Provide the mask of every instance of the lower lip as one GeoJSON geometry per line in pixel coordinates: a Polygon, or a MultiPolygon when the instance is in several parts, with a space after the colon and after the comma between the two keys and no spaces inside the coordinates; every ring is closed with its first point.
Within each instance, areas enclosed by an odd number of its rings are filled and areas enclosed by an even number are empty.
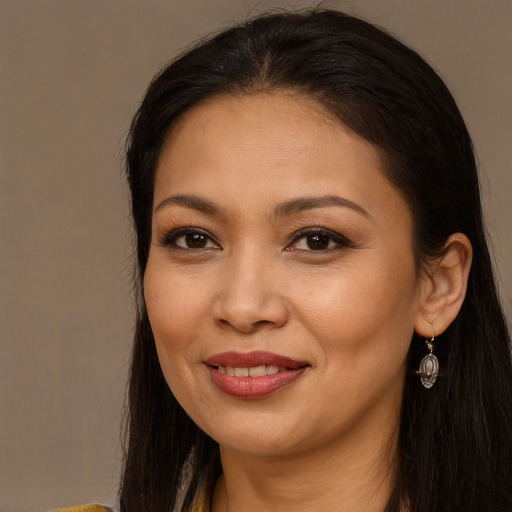
{"type": "Polygon", "coordinates": [[[268,375],[260,377],[236,377],[220,373],[215,367],[207,366],[214,384],[223,392],[231,396],[242,399],[259,399],[270,395],[287,387],[297,380],[300,376],[304,374],[308,367],[304,367],[282,371],[272,375],[268,375]]]}

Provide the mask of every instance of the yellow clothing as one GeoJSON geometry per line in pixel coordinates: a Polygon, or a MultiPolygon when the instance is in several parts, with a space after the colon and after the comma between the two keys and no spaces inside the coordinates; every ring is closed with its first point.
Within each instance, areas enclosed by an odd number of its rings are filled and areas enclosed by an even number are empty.
{"type": "MultiPolygon", "coordinates": [[[[85,505],[74,507],[62,509],[58,509],[51,512],[112,512],[111,509],[101,505],[95,504],[85,505]]],[[[189,512],[209,512],[209,507],[208,503],[209,501],[204,493],[202,493],[198,496],[197,496],[189,512]]]]}
{"type": "Polygon", "coordinates": [[[189,512],[209,512],[210,507],[208,503],[209,501],[206,496],[205,493],[201,493],[200,495],[195,498],[191,508],[189,512]]]}
{"type": "Polygon", "coordinates": [[[90,505],[86,505],[74,507],[63,509],[58,509],[52,512],[110,512],[112,511],[108,508],[104,506],[96,504],[92,504],[90,505]]]}

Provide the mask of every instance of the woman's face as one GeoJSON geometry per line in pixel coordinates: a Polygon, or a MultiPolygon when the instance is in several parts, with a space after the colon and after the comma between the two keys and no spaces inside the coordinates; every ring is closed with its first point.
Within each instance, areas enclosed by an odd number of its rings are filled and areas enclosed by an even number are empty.
{"type": "Polygon", "coordinates": [[[394,431],[397,424],[406,368],[405,360],[417,317],[421,314],[422,281],[416,275],[412,244],[411,214],[404,200],[383,175],[378,151],[323,110],[314,100],[295,94],[278,93],[216,97],[190,110],[177,122],[167,139],[156,170],[151,246],[144,281],[144,295],[163,373],[172,391],[192,419],[224,447],[239,451],[270,455],[298,452],[347,440],[350,436],[394,431]]]}

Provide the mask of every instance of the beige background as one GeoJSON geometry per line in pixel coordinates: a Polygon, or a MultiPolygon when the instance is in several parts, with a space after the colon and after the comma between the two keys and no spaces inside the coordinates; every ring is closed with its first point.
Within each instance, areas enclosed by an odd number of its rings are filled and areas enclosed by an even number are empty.
{"type": "MultiPolygon", "coordinates": [[[[120,458],[119,427],[132,331],[131,294],[132,245],[128,219],[127,196],[122,173],[122,149],[128,125],[145,88],[155,71],[191,40],[249,14],[274,6],[306,6],[306,2],[223,0],[0,0],[0,471],[0,512],[28,512],[92,501],[115,503],[120,458]]],[[[490,232],[500,264],[503,289],[512,290],[512,245],[511,98],[512,2],[508,0],[349,0],[324,4],[358,13],[394,32],[434,64],[454,92],[473,135],[482,170],[482,182],[490,232]]],[[[509,315],[512,311],[510,295],[505,304],[509,315]]]]}

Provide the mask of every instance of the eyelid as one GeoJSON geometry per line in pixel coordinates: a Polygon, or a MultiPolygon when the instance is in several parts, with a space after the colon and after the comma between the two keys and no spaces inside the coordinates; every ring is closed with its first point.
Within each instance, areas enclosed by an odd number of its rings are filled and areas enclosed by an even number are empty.
{"type": "MultiPolygon", "coordinates": [[[[312,250],[298,249],[307,252],[314,252],[323,253],[338,249],[341,247],[349,247],[353,249],[354,245],[346,236],[327,228],[318,226],[304,228],[294,233],[285,250],[289,251],[294,250],[291,246],[301,239],[313,235],[321,235],[327,237],[336,244],[336,247],[320,250],[312,250]]],[[[158,242],[160,246],[165,247],[171,246],[176,250],[195,251],[200,251],[201,249],[183,248],[174,243],[180,237],[189,234],[199,234],[205,236],[210,242],[214,244],[216,249],[223,249],[213,235],[204,229],[192,226],[184,226],[167,231],[159,238],[158,242]]],[[[210,249],[213,247],[205,247],[204,249],[210,249]]]]}
{"type": "MultiPolygon", "coordinates": [[[[216,249],[221,249],[220,245],[212,235],[207,231],[201,228],[196,227],[192,226],[184,226],[168,231],[166,231],[163,236],[159,238],[158,242],[160,246],[165,247],[173,246],[171,247],[176,250],[194,251],[200,251],[201,249],[184,248],[179,246],[175,244],[176,239],[182,236],[189,234],[199,234],[205,236],[211,242],[216,246],[216,249]]],[[[206,249],[211,249],[211,247],[207,247],[206,249]]]]}
{"type": "Polygon", "coordinates": [[[311,250],[305,252],[314,252],[323,253],[337,249],[341,247],[346,247],[353,248],[354,244],[345,236],[330,229],[318,226],[320,227],[310,227],[302,229],[294,233],[290,242],[287,246],[286,250],[294,250],[290,246],[292,245],[301,239],[311,235],[317,235],[319,234],[328,237],[337,244],[337,247],[321,250],[311,250]]]}

